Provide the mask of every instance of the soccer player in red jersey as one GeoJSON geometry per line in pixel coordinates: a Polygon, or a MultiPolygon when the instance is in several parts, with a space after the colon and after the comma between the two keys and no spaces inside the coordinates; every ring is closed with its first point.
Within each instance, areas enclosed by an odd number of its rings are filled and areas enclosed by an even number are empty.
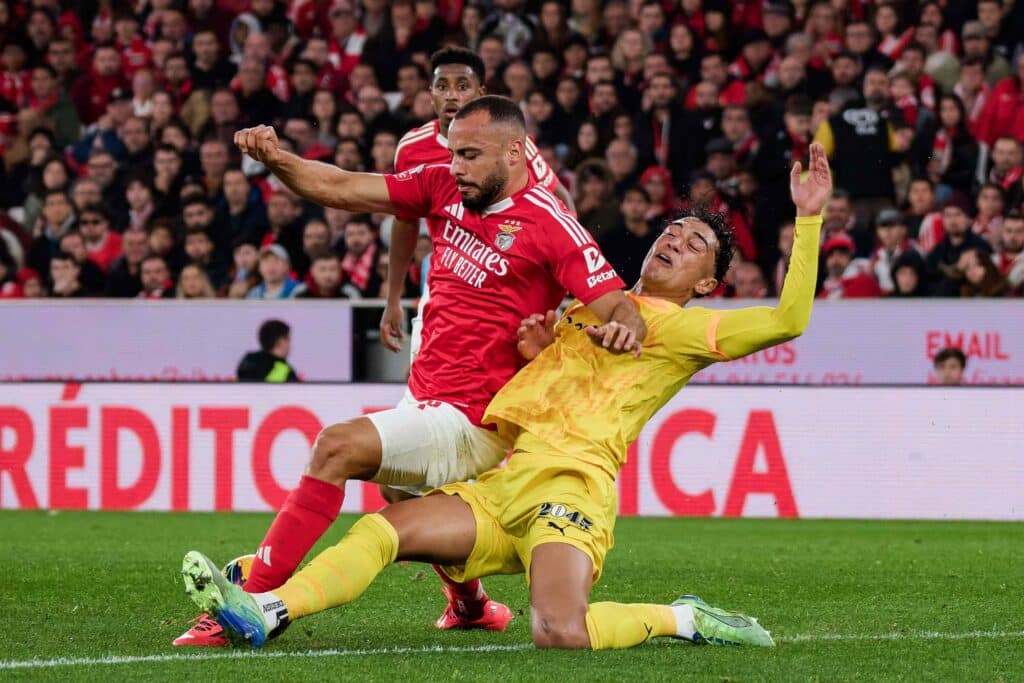
{"type": "MultiPolygon", "coordinates": [[[[526,167],[525,121],[519,108],[505,97],[483,96],[460,108],[449,130],[450,164],[423,165],[395,175],[353,173],[281,151],[273,128],[262,125],[237,132],[234,140],[241,150],[261,162],[293,191],[311,202],[352,211],[393,213],[405,220],[427,216],[434,248],[431,278],[434,304],[425,308],[422,345],[411,372],[406,398],[394,409],[328,426],[318,437],[304,476],[288,497],[259,548],[244,590],[261,593],[283,584],[338,515],[348,479],[370,480],[414,493],[473,478],[499,464],[512,445],[495,431],[481,426],[482,413],[493,396],[520,368],[516,331],[523,317],[558,307],[568,289],[616,333],[609,339],[612,352],[637,352],[647,331],[634,304],[624,295],[623,284],[587,232],[547,189],[533,182],[526,167]]],[[[447,579],[445,591],[464,625],[490,621],[500,607],[487,597],[478,581],[461,584],[447,579]]],[[[510,613],[501,618],[499,631],[508,623],[510,613]]]]}
{"type": "MultiPolygon", "coordinates": [[[[448,47],[434,53],[431,58],[432,80],[431,93],[437,118],[406,133],[398,143],[395,156],[395,172],[400,173],[420,165],[447,164],[451,159],[447,136],[452,119],[461,107],[486,93],[484,85],[485,67],[481,58],[473,51],[459,47],[448,47]]],[[[397,352],[401,349],[403,313],[400,302],[405,277],[410,265],[419,230],[418,221],[406,221],[399,218],[393,222],[389,248],[389,296],[380,326],[381,339],[387,348],[397,352]]],[[[525,142],[526,164],[531,180],[548,189],[574,214],[575,209],[571,195],[561,184],[554,172],[540,154],[534,140],[526,135],[525,142]]],[[[414,360],[420,348],[423,310],[429,298],[429,290],[425,282],[417,315],[412,321],[411,354],[414,360]]],[[[391,490],[384,490],[384,495],[391,503],[400,498],[391,490]]]]}

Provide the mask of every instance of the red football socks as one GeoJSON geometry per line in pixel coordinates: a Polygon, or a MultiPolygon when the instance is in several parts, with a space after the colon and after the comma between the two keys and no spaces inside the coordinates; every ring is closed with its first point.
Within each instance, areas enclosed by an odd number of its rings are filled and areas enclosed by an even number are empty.
{"type": "Polygon", "coordinates": [[[484,605],[489,599],[479,579],[474,579],[465,583],[460,583],[447,576],[438,565],[432,565],[435,571],[447,587],[447,593],[450,602],[458,614],[471,620],[480,618],[483,614],[484,605]]]}
{"type": "Polygon", "coordinates": [[[337,518],[344,498],[344,490],[330,483],[303,475],[298,486],[288,496],[259,547],[244,590],[251,593],[270,591],[284,584],[291,576],[309,551],[337,518]]]}

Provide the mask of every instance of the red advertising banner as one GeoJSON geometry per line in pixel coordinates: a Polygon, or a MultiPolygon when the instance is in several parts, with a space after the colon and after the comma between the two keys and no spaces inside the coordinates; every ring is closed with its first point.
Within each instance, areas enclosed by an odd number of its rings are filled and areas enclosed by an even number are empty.
{"type": "MultiPolygon", "coordinates": [[[[1018,416],[1022,392],[1014,388],[691,387],[685,389],[653,419],[634,446],[619,480],[621,514],[835,518],[1024,519],[1024,424],[1018,416]]],[[[256,386],[192,384],[101,384],[0,384],[0,508],[129,509],[186,511],[275,510],[298,479],[321,426],[393,405],[405,388],[395,385],[256,386]]],[[[352,482],[347,489],[345,511],[372,511],[382,504],[374,485],[352,482]]]]}

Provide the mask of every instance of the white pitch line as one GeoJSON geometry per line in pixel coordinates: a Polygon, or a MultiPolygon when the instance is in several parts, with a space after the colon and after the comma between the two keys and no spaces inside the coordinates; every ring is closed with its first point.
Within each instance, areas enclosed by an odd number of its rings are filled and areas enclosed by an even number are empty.
{"type": "MultiPolygon", "coordinates": [[[[115,665],[126,664],[192,661],[331,657],[355,657],[391,655],[446,654],[502,652],[515,652],[533,649],[532,644],[515,644],[511,645],[488,645],[456,647],[432,646],[414,648],[406,647],[367,649],[328,649],[297,651],[257,650],[241,650],[192,654],[162,654],[131,656],[112,656],[93,658],[63,658],[22,660],[0,660],[0,670],[115,665]]],[[[1024,631],[978,631],[964,632],[941,632],[858,634],[806,634],[777,637],[777,642],[784,643],[923,640],[1020,639],[1024,639],[1024,631]]]]}

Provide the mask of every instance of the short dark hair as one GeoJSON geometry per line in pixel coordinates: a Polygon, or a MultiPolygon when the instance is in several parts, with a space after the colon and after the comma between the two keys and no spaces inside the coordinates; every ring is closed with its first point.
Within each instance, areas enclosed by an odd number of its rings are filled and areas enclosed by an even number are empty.
{"type": "Polygon", "coordinates": [[[318,73],[319,69],[315,62],[309,59],[299,57],[301,58],[296,59],[292,66],[291,70],[293,74],[297,66],[304,66],[310,69],[314,74],[314,75],[318,73]]]}
{"type": "Polygon", "coordinates": [[[800,94],[795,94],[786,99],[785,106],[785,113],[794,116],[812,116],[814,104],[808,96],[800,94]]]}
{"type": "Polygon", "coordinates": [[[421,64],[414,62],[403,64],[398,67],[397,71],[410,68],[414,69],[418,78],[425,81],[429,81],[429,78],[425,68],[421,64]]]}
{"type": "Polygon", "coordinates": [[[140,266],[148,261],[159,260],[167,269],[168,265],[167,260],[161,254],[150,253],[145,256],[140,263],[140,266]]]}
{"type": "Polygon", "coordinates": [[[45,190],[42,195],[42,199],[44,203],[50,196],[57,195],[61,195],[70,202],[70,198],[67,191],[63,189],[59,188],[51,188],[45,190]]]}
{"type": "Polygon", "coordinates": [[[718,241],[718,247],[715,257],[715,268],[714,277],[721,283],[730,266],[733,256],[734,237],[732,229],[728,222],[727,217],[724,213],[716,212],[702,206],[696,206],[684,210],[667,222],[670,223],[676,222],[684,218],[694,218],[705,224],[712,230],[718,241]]]}
{"type": "Polygon", "coordinates": [[[213,210],[213,206],[207,198],[198,194],[191,194],[181,202],[182,213],[185,209],[198,204],[212,211],[213,210]]]}
{"type": "Polygon", "coordinates": [[[275,319],[271,319],[264,322],[260,327],[258,333],[258,338],[261,349],[266,352],[270,352],[273,347],[282,339],[290,336],[290,328],[285,322],[275,319]]]}
{"type": "Polygon", "coordinates": [[[90,203],[81,209],[80,214],[84,214],[88,213],[92,214],[96,214],[102,217],[105,221],[110,222],[110,213],[108,209],[104,204],[98,203],[90,203]]]}
{"type": "Polygon", "coordinates": [[[42,70],[48,73],[51,77],[56,78],[58,77],[56,70],[50,65],[46,63],[41,63],[32,68],[35,69],[42,70]]]}
{"type": "Polygon", "coordinates": [[[213,242],[212,234],[208,228],[203,227],[199,226],[188,228],[186,232],[186,237],[193,235],[202,235],[212,242],[213,242]]]}
{"type": "Polygon", "coordinates": [[[76,265],[79,265],[75,259],[69,252],[63,251],[59,251],[51,257],[51,262],[56,261],[63,261],[70,262],[76,265]]]}
{"type": "Polygon", "coordinates": [[[321,260],[338,260],[338,256],[332,249],[325,247],[319,247],[309,254],[310,263],[314,263],[321,260]]]}
{"type": "Polygon", "coordinates": [[[627,188],[623,193],[623,199],[625,199],[625,196],[631,193],[641,195],[645,202],[650,203],[651,199],[649,194],[645,188],[640,185],[634,185],[627,188]]]}
{"type": "Polygon", "coordinates": [[[949,359],[956,359],[962,368],[966,368],[967,359],[965,354],[961,349],[954,347],[945,347],[937,352],[933,359],[933,366],[936,367],[942,363],[949,359]]]}
{"type": "Polygon", "coordinates": [[[927,56],[927,50],[924,45],[919,42],[914,41],[905,46],[902,52],[904,54],[909,51],[914,51],[919,53],[923,56],[927,56]]]}
{"type": "Polygon", "coordinates": [[[481,57],[475,52],[466,48],[454,46],[450,46],[437,51],[432,54],[430,60],[430,69],[432,74],[439,66],[451,64],[468,66],[481,83],[484,83],[486,76],[485,66],[481,57]]]}
{"type": "Polygon", "coordinates": [[[464,105],[456,114],[454,118],[458,120],[479,112],[486,112],[493,123],[505,123],[512,124],[524,130],[526,125],[524,114],[518,105],[509,98],[496,95],[485,95],[464,105]]]}
{"type": "Polygon", "coordinates": [[[360,213],[352,215],[345,223],[344,228],[351,224],[367,225],[371,231],[375,231],[377,228],[370,213],[360,213]]]}

